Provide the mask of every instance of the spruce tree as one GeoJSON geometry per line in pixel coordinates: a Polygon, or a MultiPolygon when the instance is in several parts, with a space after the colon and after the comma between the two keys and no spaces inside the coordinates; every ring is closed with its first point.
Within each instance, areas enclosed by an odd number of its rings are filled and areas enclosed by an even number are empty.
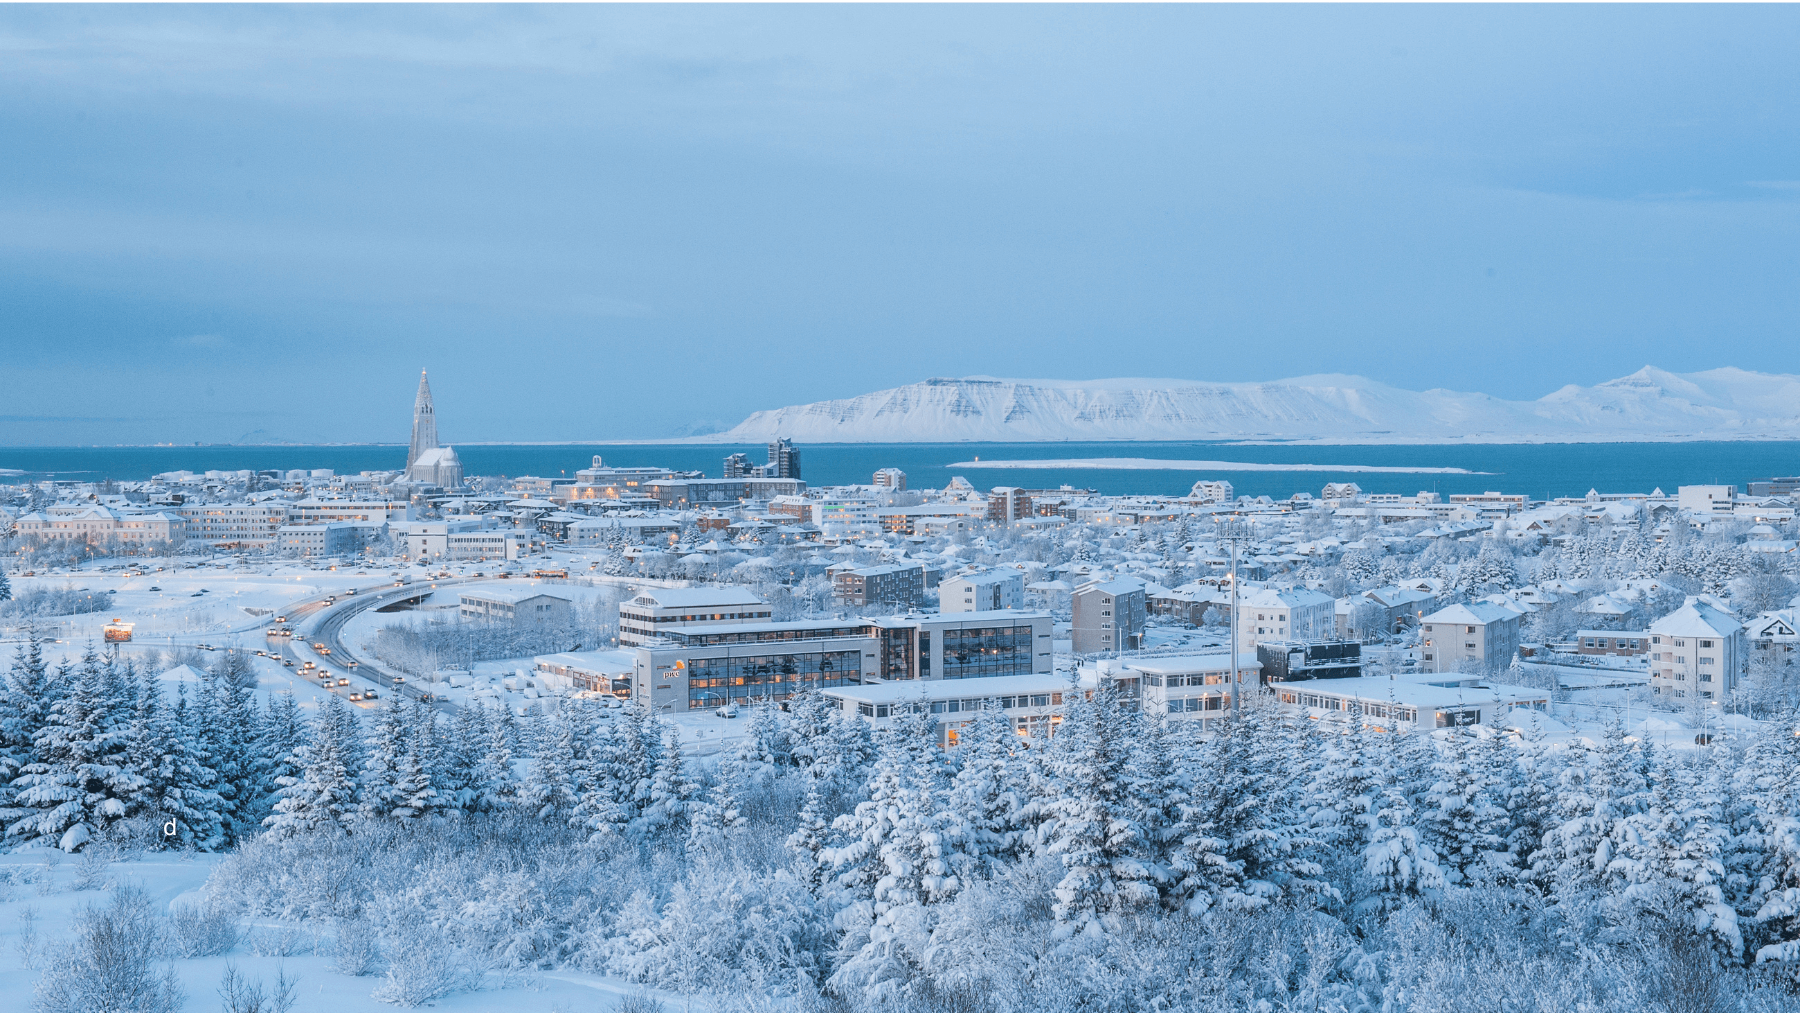
{"type": "Polygon", "coordinates": [[[44,726],[34,735],[34,759],[13,782],[12,806],[4,813],[8,835],[21,843],[59,847],[72,853],[116,821],[131,815],[131,804],[145,785],[124,762],[130,721],[118,673],[89,646],[78,670],[70,673],[65,665],[58,678],[69,679],[69,692],[52,703],[44,726]]]}
{"type": "Polygon", "coordinates": [[[1018,858],[1022,842],[1017,816],[1024,803],[1023,771],[1015,755],[1022,745],[1007,715],[995,704],[984,708],[962,730],[959,747],[961,765],[954,776],[948,798],[948,806],[969,834],[969,847],[984,873],[991,873],[1018,858]]]}
{"type": "Polygon", "coordinates": [[[1135,820],[1129,790],[1130,747],[1124,735],[1126,723],[1116,682],[1104,679],[1089,699],[1077,699],[1069,706],[1048,754],[1048,768],[1058,792],[1048,808],[1057,822],[1046,852],[1060,858],[1066,873],[1055,888],[1053,909],[1059,938],[1079,933],[1098,935],[1118,927],[1120,917],[1153,902],[1157,896],[1140,824],[1135,820]]]}
{"type": "Polygon", "coordinates": [[[214,789],[217,774],[206,765],[196,736],[190,724],[191,715],[184,688],[179,694],[174,708],[167,705],[156,677],[146,672],[141,680],[131,753],[132,768],[146,781],[144,812],[156,825],[154,831],[158,847],[216,851],[225,845],[224,802],[214,789]]]}
{"type": "Polygon", "coordinates": [[[529,772],[518,793],[517,803],[520,810],[531,818],[546,822],[568,823],[579,801],[575,783],[576,766],[578,759],[575,730],[564,708],[560,708],[538,718],[536,740],[529,772]]]}
{"type": "Polygon", "coordinates": [[[315,834],[342,836],[350,832],[359,815],[354,767],[347,754],[354,737],[354,721],[342,700],[334,696],[328,701],[325,712],[317,723],[312,740],[295,755],[302,769],[299,778],[283,778],[274,813],[263,822],[270,832],[278,835],[315,834]]]}

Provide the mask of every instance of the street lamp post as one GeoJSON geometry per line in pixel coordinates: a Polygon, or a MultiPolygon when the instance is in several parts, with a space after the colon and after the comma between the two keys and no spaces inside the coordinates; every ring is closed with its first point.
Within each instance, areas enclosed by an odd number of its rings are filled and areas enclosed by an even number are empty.
{"type": "Polygon", "coordinates": [[[1238,562],[1240,543],[1248,537],[1247,529],[1239,521],[1226,521],[1220,525],[1219,540],[1228,542],[1231,548],[1231,591],[1229,637],[1231,698],[1232,718],[1241,718],[1241,707],[1242,683],[1239,662],[1239,640],[1238,633],[1239,611],[1239,585],[1238,562]]]}

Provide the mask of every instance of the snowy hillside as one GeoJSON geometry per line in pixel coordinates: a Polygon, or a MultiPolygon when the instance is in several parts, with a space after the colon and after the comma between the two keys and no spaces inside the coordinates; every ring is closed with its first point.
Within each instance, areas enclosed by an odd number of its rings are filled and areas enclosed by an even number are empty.
{"type": "Polygon", "coordinates": [[[1726,368],[1680,375],[1647,366],[1633,374],[1591,387],[1567,386],[1535,401],[1510,401],[1483,394],[1445,390],[1407,391],[1357,376],[1320,375],[1263,383],[1214,383],[1160,379],[1074,381],[1001,379],[988,377],[940,378],[851,398],[756,412],[736,427],[703,439],[718,442],[760,442],[779,435],[805,442],[888,442],[1274,439],[1350,443],[1518,443],[1800,438],[1800,377],[1726,368]]]}

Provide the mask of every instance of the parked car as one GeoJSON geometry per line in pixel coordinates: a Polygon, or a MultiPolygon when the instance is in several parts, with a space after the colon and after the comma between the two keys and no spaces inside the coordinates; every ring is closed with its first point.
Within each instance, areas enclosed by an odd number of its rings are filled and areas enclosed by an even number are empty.
{"type": "Polygon", "coordinates": [[[736,718],[738,715],[738,708],[734,705],[728,704],[719,708],[715,711],[716,715],[722,718],[736,718]]]}

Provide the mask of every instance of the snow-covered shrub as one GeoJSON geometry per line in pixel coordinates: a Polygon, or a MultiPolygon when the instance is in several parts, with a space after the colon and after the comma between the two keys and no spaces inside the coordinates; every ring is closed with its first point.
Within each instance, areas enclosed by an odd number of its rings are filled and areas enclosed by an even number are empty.
{"type": "Polygon", "coordinates": [[[169,935],[171,948],[179,957],[192,958],[218,955],[228,951],[237,944],[242,932],[241,926],[224,907],[211,903],[197,904],[177,904],[169,914],[169,935]]]}
{"type": "Polygon", "coordinates": [[[415,1007],[456,992],[472,990],[480,984],[481,970],[470,963],[468,954],[422,926],[413,926],[388,937],[386,951],[386,979],[371,992],[372,998],[406,1007],[415,1007]]]}
{"type": "Polygon", "coordinates": [[[104,908],[89,907],[76,914],[74,940],[53,948],[35,988],[35,1009],[41,1013],[175,1013],[183,1007],[186,998],[173,968],[157,967],[165,952],[164,930],[149,900],[136,889],[122,888],[114,892],[111,904],[104,908]]]}
{"type": "Polygon", "coordinates": [[[353,976],[361,976],[373,973],[380,964],[381,956],[379,944],[374,929],[363,919],[346,919],[338,923],[331,951],[333,967],[338,973],[353,976]]]}

